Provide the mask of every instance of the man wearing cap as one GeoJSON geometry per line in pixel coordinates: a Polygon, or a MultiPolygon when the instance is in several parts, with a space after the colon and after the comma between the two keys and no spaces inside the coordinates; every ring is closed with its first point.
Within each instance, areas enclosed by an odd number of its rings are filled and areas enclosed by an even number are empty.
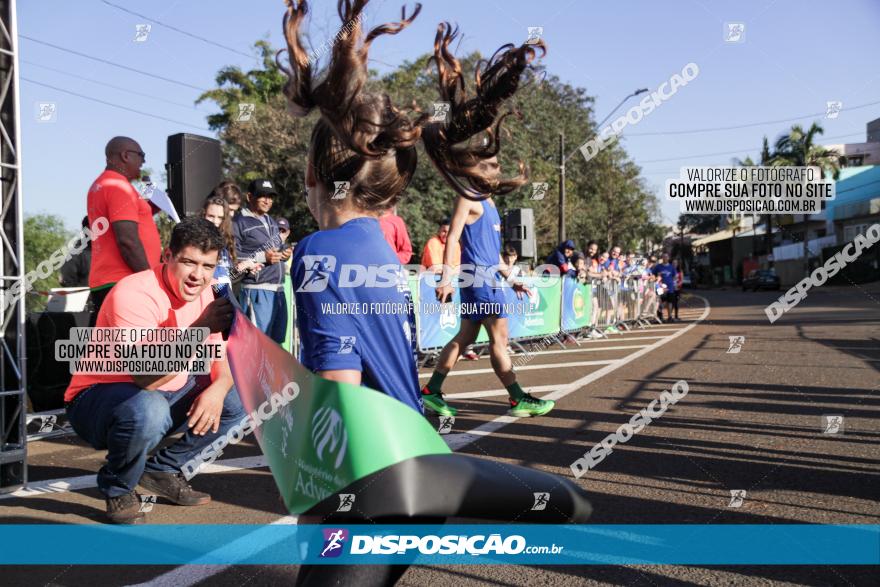
{"type": "Polygon", "coordinates": [[[251,181],[246,197],[248,206],[233,218],[233,235],[235,239],[236,254],[239,259],[251,259],[265,266],[260,271],[245,274],[242,280],[239,298],[240,305],[255,325],[279,344],[284,341],[288,314],[283,293],[284,273],[283,260],[291,254],[280,252],[282,241],[277,221],[268,214],[278,193],[270,179],[261,178],[251,181]]]}

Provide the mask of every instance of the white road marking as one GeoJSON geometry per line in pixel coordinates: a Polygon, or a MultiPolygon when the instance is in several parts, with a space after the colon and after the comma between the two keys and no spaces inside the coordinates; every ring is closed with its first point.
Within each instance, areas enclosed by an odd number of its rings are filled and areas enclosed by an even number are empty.
{"type": "MultiPolygon", "coordinates": [[[[709,301],[701,297],[706,305],[698,321],[692,323],[673,334],[625,357],[616,361],[569,384],[560,387],[557,391],[546,395],[541,399],[557,400],[566,396],[592,382],[637,359],[682,335],[698,325],[710,312],[709,301]]],[[[450,434],[443,437],[447,444],[453,451],[460,449],[477,440],[488,436],[520,418],[504,415],[483,424],[465,433],[450,434]]]]}
{"type": "MultiPolygon", "coordinates": [[[[486,397],[501,396],[507,396],[508,392],[504,389],[487,390],[479,391],[444,394],[444,398],[449,399],[470,399],[486,397]]],[[[560,385],[548,385],[525,387],[524,392],[535,394],[549,392],[560,388],[560,385]]]]}
{"type": "MultiPolygon", "coordinates": [[[[255,553],[252,545],[262,543],[254,538],[263,530],[259,529],[246,536],[241,537],[185,565],[179,566],[148,581],[143,583],[131,585],[128,587],[178,587],[194,585],[231,567],[232,564],[217,565],[206,562],[218,559],[241,560],[255,553]]],[[[297,525],[297,516],[284,516],[268,525],[297,525]]]]}
{"type": "MultiPolygon", "coordinates": [[[[96,474],[27,483],[27,487],[11,493],[0,495],[0,500],[11,498],[21,498],[32,497],[54,493],[61,493],[96,487],[96,474]]],[[[256,456],[235,458],[219,461],[203,466],[201,473],[207,473],[228,472],[243,469],[250,469],[268,466],[265,456],[261,454],[256,456]]]]}
{"type": "MultiPolygon", "coordinates": [[[[530,370],[538,370],[552,368],[576,367],[585,366],[606,365],[615,361],[612,360],[598,360],[596,361],[585,361],[562,363],[548,363],[536,365],[529,365],[517,367],[515,371],[520,372],[530,370]]],[[[479,374],[494,373],[492,368],[484,369],[458,370],[449,371],[447,377],[479,374]]],[[[419,378],[431,378],[431,373],[427,372],[419,375],[419,378]]]]}

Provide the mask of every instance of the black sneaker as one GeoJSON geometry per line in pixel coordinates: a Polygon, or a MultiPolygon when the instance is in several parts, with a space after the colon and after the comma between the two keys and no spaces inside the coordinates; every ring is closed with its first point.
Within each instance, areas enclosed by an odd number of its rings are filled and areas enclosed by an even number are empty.
{"type": "Polygon", "coordinates": [[[178,505],[192,506],[208,504],[211,500],[211,496],[206,493],[195,491],[186,480],[182,473],[169,473],[145,472],[140,480],[139,485],[150,492],[165,498],[178,505]]]}
{"type": "Polygon", "coordinates": [[[132,490],[130,493],[111,498],[109,497],[105,498],[106,504],[106,514],[110,522],[117,524],[137,524],[144,523],[146,518],[145,513],[140,510],[141,506],[141,502],[136,492],[132,490]]]}

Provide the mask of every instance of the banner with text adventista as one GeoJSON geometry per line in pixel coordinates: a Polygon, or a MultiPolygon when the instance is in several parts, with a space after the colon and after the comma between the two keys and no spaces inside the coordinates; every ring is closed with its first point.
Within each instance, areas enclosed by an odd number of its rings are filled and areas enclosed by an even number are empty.
{"type": "Polygon", "coordinates": [[[447,454],[451,451],[434,429],[422,415],[395,399],[365,387],[328,381],[313,374],[251,323],[244,314],[237,310],[228,342],[227,353],[236,387],[246,411],[251,413],[292,382],[298,386],[298,395],[254,432],[290,513],[299,514],[360,478],[412,457],[433,454],[447,454]]]}

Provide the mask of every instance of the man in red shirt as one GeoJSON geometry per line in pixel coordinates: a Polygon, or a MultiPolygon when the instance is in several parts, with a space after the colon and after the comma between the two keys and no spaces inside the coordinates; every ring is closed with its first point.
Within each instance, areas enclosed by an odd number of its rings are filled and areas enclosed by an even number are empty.
{"type": "Polygon", "coordinates": [[[92,244],[92,254],[89,284],[95,317],[111,287],[122,278],[149,268],[159,263],[161,254],[161,245],[158,230],[153,219],[154,211],[149,201],[142,198],[130,181],[140,177],[141,168],[145,161],[145,154],[138,143],[131,138],[118,136],[110,140],[105,147],[106,167],[103,173],[94,181],[89,190],[87,200],[88,218],[92,226],[98,218],[105,218],[114,229],[97,237],[92,244]]]}
{"type": "Polygon", "coordinates": [[[385,238],[397,256],[401,264],[408,264],[412,256],[412,245],[405,225],[403,219],[396,214],[396,206],[384,212],[379,218],[379,224],[385,238]]]}
{"type": "MultiPolygon", "coordinates": [[[[154,375],[124,372],[75,373],[65,394],[68,418],[75,432],[95,448],[107,450],[107,460],[97,474],[98,486],[106,499],[108,517],[114,523],[139,523],[145,521],[135,489],[138,485],[179,505],[200,505],[210,502],[210,495],[192,489],[181,472],[185,464],[246,417],[224,357],[212,361],[209,375],[192,375],[186,371],[154,375]],[[179,440],[149,456],[162,440],[183,427],[187,429],[179,440]]],[[[97,318],[97,327],[133,329],[175,328],[182,329],[207,328],[211,333],[206,343],[222,342],[221,332],[229,328],[234,310],[228,299],[222,297],[215,300],[210,286],[220,251],[226,245],[223,236],[213,224],[202,218],[190,217],[175,226],[162,264],[123,278],[110,290],[97,318]]]]}

